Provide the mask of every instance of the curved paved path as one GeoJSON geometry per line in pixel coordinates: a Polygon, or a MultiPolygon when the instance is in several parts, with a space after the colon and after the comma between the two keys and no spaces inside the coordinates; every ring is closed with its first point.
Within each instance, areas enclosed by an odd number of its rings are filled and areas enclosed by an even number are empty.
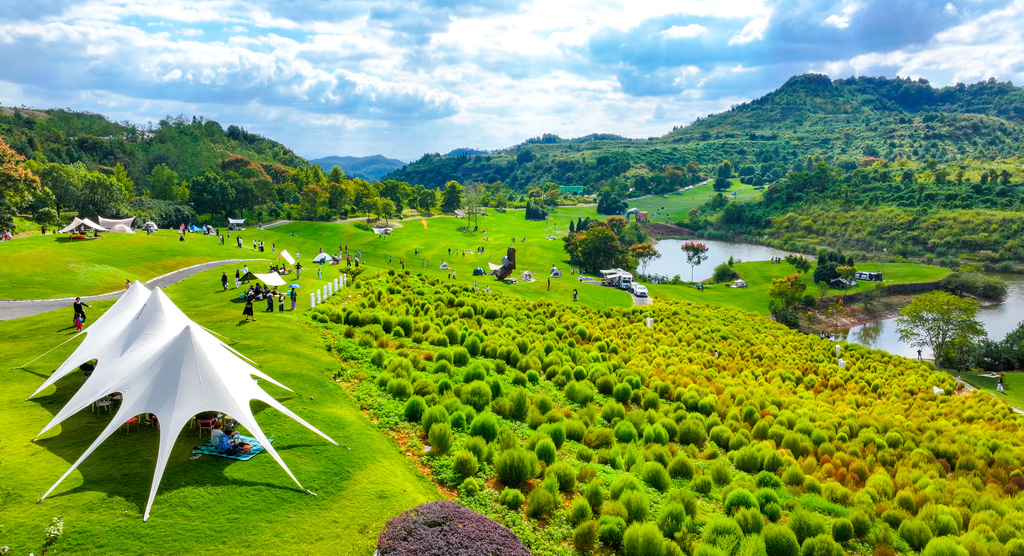
{"type": "MultiPolygon", "coordinates": [[[[69,309],[75,298],[74,297],[40,300],[0,300],[0,321],[9,320],[30,316],[58,309],[69,309]]],[[[266,261],[266,259],[234,259],[228,260],[207,262],[180,269],[155,278],[146,282],[146,286],[152,288],[158,287],[163,288],[203,271],[231,264],[256,261],[266,261]]],[[[115,292],[89,296],[82,296],[83,301],[87,302],[118,298],[125,290],[120,290],[115,292]]]]}

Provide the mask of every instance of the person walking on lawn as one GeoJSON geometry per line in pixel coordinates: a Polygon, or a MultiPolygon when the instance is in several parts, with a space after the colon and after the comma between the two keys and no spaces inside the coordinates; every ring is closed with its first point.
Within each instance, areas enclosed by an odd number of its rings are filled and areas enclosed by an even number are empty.
{"type": "Polygon", "coordinates": [[[226,276],[226,272],[222,272],[222,276],[221,280],[224,292],[225,291],[227,291],[228,287],[228,277],[226,276]]]}
{"type": "Polygon", "coordinates": [[[73,305],[74,315],[76,322],[80,319],[83,324],[86,320],[86,316],[84,312],[84,307],[92,307],[83,302],[80,297],[76,297],[76,299],[73,305]]]}

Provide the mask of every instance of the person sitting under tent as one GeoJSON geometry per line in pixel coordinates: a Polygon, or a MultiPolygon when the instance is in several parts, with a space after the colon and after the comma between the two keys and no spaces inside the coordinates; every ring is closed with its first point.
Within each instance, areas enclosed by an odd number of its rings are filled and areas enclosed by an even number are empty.
{"type": "Polygon", "coordinates": [[[221,453],[227,455],[233,455],[244,449],[244,445],[239,437],[239,433],[233,430],[230,426],[225,428],[221,421],[216,421],[211,432],[211,444],[221,453]]]}

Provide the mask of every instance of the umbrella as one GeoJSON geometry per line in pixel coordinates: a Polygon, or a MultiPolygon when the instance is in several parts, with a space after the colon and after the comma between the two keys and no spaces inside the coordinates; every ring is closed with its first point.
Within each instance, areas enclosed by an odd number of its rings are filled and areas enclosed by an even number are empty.
{"type": "Polygon", "coordinates": [[[293,284],[289,285],[289,288],[301,288],[301,285],[296,284],[293,284]]]}

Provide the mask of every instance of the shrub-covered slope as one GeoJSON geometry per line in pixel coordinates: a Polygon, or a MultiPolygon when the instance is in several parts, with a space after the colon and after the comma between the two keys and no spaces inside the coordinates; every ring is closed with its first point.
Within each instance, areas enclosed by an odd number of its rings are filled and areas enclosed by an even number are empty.
{"type": "Polygon", "coordinates": [[[440,485],[458,490],[460,502],[509,526],[536,554],[566,554],[603,547],[610,552],[628,554],[772,555],[915,552],[984,555],[1017,553],[1021,527],[1021,418],[988,395],[954,396],[952,379],[924,364],[853,345],[841,345],[841,367],[833,344],[740,311],[667,302],[653,306],[600,310],[545,302],[531,303],[408,274],[356,281],[353,297],[326,303],[310,313],[345,363],[338,377],[348,380],[364,408],[412,454],[422,459],[440,485]]]}

